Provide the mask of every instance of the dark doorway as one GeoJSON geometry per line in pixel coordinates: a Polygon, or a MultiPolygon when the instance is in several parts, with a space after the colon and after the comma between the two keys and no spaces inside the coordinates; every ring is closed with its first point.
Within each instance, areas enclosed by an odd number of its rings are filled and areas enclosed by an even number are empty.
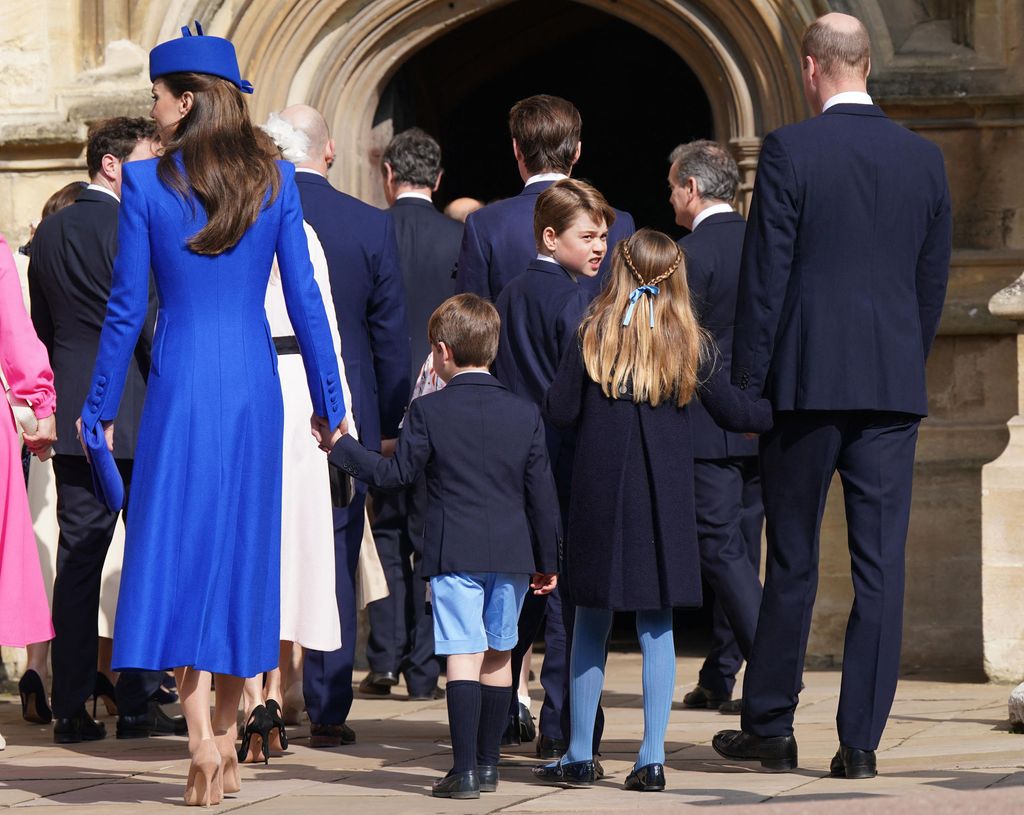
{"type": "Polygon", "coordinates": [[[512,154],[507,125],[508,110],[516,100],[541,92],[570,98],[583,117],[582,157],[573,174],[594,183],[616,207],[632,212],[638,226],[650,226],[679,236],[668,201],[667,156],[675,145],[693,139],[714,137],[710,106],[699,81],[683,60],[664,43],[626,22],[570,0],[519,0],[464,24],[420,51],[401,67],[383,93],[376,122],[391,119],[396,132],[416,124],[440,140],[444,156],[445,174],[437,200],[442,206],[455,197],[468,196],[488,201],[517,194],[522,186],[512,154]]]}
{"type": "MultiPolygon", "coordinates": [[[[664,43],[625,21],[570,0],[518,0],[461,25],[417,53],[398,70],[383,93],[374,124],[391,119],[394,133],[415,125],[434,135],[442,145],[445,173],[436,201],[442,207],[455,197],[468,196],[488,201],[516,195],[523,187],[512,152],[507,123],[508,110],[518,99],[545,92],[567,98],[577,106],[583,118],[582,157],[573,174],[596,185],[614,206],[631,212],[638,227],[647,226],[681,237],[668,201],[667,156],[678,143],[714,136],[710,105],[702,86],[685,62],[664,43]]],[[[704,654],[710,637],[710,607],[676,611],[676,641],[681,653],[704,654]]],[[[616,648],[637,649],[634,614],[618,614],[611,637],[616,648]]]]}

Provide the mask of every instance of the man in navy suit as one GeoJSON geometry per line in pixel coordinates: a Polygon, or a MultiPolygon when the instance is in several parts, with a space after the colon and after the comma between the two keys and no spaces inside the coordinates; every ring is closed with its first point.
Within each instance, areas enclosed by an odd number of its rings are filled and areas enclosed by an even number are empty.
{"type": "MultiPolygon", "coordinates": [[[[502,288],[513,278],[523,273],[536,254],[533,233],[533,213],[537,196],[556,181],[569,176],[580,157],[582,121],[578,110],[567,100],[547,95],[538,95],[517,102],[510,111],[509,119],[513,151],[525,186],[520,195],[493,203],[469,215],[458,260],[457,289],[461,292],[471,292],[495,301],[502,288]]],[[[620,240],[627,238],[635,231],[632,215],[616,210],[616,219],[608,238],[609,252],[597,278],[589,278],[582,283],[592,296],[597,293],[610,266],[611,251],[620,240]]]]}
{"type": "MultiPolygon", "coordinates": [[[[568,100],[548,95],[536,95],[518,102],[510,109],[509,122],[513,151],[525,186],[520,195],[494,203],[468,215],[457,270],[457,291],[474,293],[495,301],[506,284],[525,272],[538,255],[532,222],[537,196],[557,181],[568,177],[580,157],[582,121],[578,110],[568,100]]],[[[538,741],[537,752],[540,758],[558,757],[567,746],[568,739],[560,722],[568,717],[562,701],[568,685],[568,651],[565,627],[557,592],[550,598],[528,598],[521,617],[520,640],[513,653],[513,671],[518,675],[522,659],[543,619],[546,624],[545,637],[546,649],[541,681],[546,691],[545,710],[541,725],[551,722],[538,741]]],[[[610,265],[611,248],[636,231],[630,214],[618,210],[607,240],[609,250],[596,277],[581,279],[580,288],[592,298],[598,291],[610,265]]],[[[516,700],[514,715],[524,719],[522,729],[528,733],[530,728],[516,700]]],[[[596,739],[599,743],[600,719],[596,739]]]]}
{"type": "MultiPolygon", "coordinates": [[[[452,277],[462,237],[463,225],[437,212],[432,199],[442,177],[440,144],[420,128],[412,128],[396,135],[385,150],[381,160],[384,191],[394,223],[406,297],[411,361],[410,375],[413,382],[430,351],[426,325],[433,311],[455,291],[452,277]]],[[[404,491],[389,493],[372,490],[374,539],[390,593],[367,607],[370,625],[366,651],[370,672],[360,685],[360,692],[376,695],[387,695],[403,674],[410,699],[429,699],[439,694],[437,687],[440,665],[434,653],[432,622],[427,612],[424,585],[414,575],[411,521],[420,516],[425,498],[422,478],[404,491]]]]}
{"type": "Polygon", "coordinates": [[[846,633],[838,723],[840,748],[831,764],[832,775],[863,779],[875,775],[875,753],[895,694],[900,657],[906,542],[918,424],[928,409],[924,364],[937,332],[947,284],[951,244],[951,208],[942,154],[935,145],[891,122],[866,93],[871,44],[861,22],[844,14],[828,14],[811,25],[803,37],[804,93],[818,117],[768,134],[763,144],[744,248],[733,351],[733,381],[754,396],[764,394],[775,406],[775,426],[759,440],[768,541],[766,579],[755,641],[746,673],[742,730],[718,733],[712,743],[724,757],[757,760],[771,770],[788,770],[797,767],[797,745],[792,731],[817,580],[819,526],[833,473],[838,470],[843,483],[855,598],[846,633]]]}
{"type": "MultiPolygon", "coordinates": [[[[58,744],[103,739],[106,728],[86,713],[85,699],[97,694],[97,625],[103,564],[118,520],[94,494],[91,472],[77,437],[76,422],[88,392],[111,286],[114,260],[117,252],[118,218],[123,163],[153,158],[154,126],[146,119],[114,118],[96,125],[87,144],[87,165],[91,181],[72,205],[43,220],[33,240],[29,279],[33,324],[49,352],[58,396],[58,441],[53,445],[60,534],[52,613],[56,637],[52,645],[54,736],[58,744]]],[[[119,674],[116,695],[119,712],[117,738],[133,738],[184,732],[183,718],[170,719],[151,698],[165,675],[161,672],[124,671],[119,674]]],[[[151,291],[150,311],[129,371],[115,428],[114,453],[127,489],[130,485],[136,440],[145,396],[156,308],[155,291],[151,291]]]]}
{"type": "MultiPolygon", "coordinates": [[[[352,394],[354,415],[362,443],[372,450],[392,449],[409,395],[409,350],[404,296],[391,215],[332,188],[325,176],[335,157],[335,148],[322,115],[311,107],[298,105],[283,110],[280,117],[308,137],[307,159],[296,163],[296,178],[305,219],[317,234],[326,256],[346,372],[352,394]]],[[[311,747],[330,747],[353,742],[356,736],[345,723],[353,700],[351,684],[356,638],[355,576],[363,529],[365,486],[357,485],[349,505],[335,510],[336,572],[337,597],[342,629],[342,648],[335,652],[305,651],[303,689],[311,726],[311,747]]]]}
{"type": "MultiPolygon", "coordinates": [[[[731,700],[737,670],[751,651],[761,596],[758,574],[763,515],[756,440],[720,429],[697,399],[689,404],[693,433],[695,504],[702,573],[714,592],[712,647],[700,671],[697,687],[683,698],[685,707],[717,709],[725,713],[740,713],[740,700],[731,700]]],[[[731,365],[733,330],[745,221],[732,207],[740,181],[737,163],[723,146],[702,139],[676,148],[670,156],[671,165],[668,178],[676,223],[692,231],[679,242],[685,254],[686,272],[692,300],[700,322],[715,340],[719,365],[727,371],[731,365]]]]}

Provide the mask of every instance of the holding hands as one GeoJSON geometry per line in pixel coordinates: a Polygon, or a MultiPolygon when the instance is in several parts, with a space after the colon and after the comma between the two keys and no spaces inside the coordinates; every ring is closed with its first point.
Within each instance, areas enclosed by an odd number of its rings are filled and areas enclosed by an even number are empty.
{"type": "Polygon", "coordinates": [[[320,449],[328,454],[340,438],[348,433],[348,421],[346,417],[337,428],[332,431],[327,420],[314,413],[311,417],[311,434],[316,440],[320,449]]]}

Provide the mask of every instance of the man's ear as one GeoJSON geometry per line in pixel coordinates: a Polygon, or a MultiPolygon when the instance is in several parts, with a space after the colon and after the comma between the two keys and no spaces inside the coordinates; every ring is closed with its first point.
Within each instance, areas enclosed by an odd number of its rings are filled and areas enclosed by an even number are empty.
{"type": "Polygon", "coordinates": [[[386,162],[382,162],[382,172],[385,182],[390,187],[393,183],[394,173],[393,169],[389,163],[385,161],[386,162]]]}
{"type": "Polygon", "coordinates": [[[582,142],[578,140],[576,147],[573,159],[572,160],[572,165],[575,165],[579,160],[581,156],[582,142]]]}
{"type": "Polygon", "coordinates": [[[330,166],[335,161],[336,157],[336,143],[334,138],[329,138],[325,146],[325,153],[324,157],[330,166]]]}
{"type": "Polygon", "coordinates": [[[118,158],[111,154],[107,153],[102,156],[101,161],[101,172],[106,179],[113,182],[118,178],[118,170],[121,162],[118,158]]]}
{"type": "Polygon", "coordinates": [[[513,138],[512,143],[514,156],[517,161],[522,161],[524,157],[523,156],[518,146],[518,144],[515,138],[513,138]]]}
{"type": "Polygon", "coordinates": [[[432,192],[436,193],[438,190],[441,183],[444,172],[443,168],[438,173],[437,177],[432,189],[432,192]]]}
{"type": "Polygon", "coordinates": [[[557,234],[552,226],[547,226],[542,233],[542,240],[548,252],[553,252],[555,248],[555,242],[557,238],[557,234]]]}

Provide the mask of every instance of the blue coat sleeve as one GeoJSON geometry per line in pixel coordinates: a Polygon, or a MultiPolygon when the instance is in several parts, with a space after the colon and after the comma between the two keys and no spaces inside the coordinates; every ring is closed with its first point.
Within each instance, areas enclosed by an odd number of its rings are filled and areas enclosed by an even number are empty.
{"type": "Polygon", "coordinates": [[[113,420],[117,414],[125,383],[128,367],[147,316],[150,288],[150,252],[148,206],[145,193],[131,164],[123,166],[122,195],[118,224],[118,251],[113,265],[112,286],[98,348],[92,381],[81,415],[84,427],[93,427],[100,421],[113,420]]]}
{"type": "Polygon", "coordinates": [[[544,398],[543,411],[545,418],[557,429],[568,430],[576,427],[582,408],[585,381],[589,378],[584,368],[579,341],[572,344],[562,358],[554,379],[544,398]]]}
{"type": "Polygon", "coordinates": [[[942,193],[919,256],[916,269],[916,289],[924,355],[928,357],[937,332],[947,289],[952,243],[952,220],[949,190],[943,167],[942,174],[942,193]]]}
{"type": "Polygon", "coordinates": [[[349,435],[345,435],[335,446],[330,455],[330,462],[356,478],[378,489],[389,491],[400,491],[411,485],[426,467],[431,455],[431,448],[425,419],[419,400],[414,400],[411,404],[398,440],[394,455],[390,458],[383,457],[379,453],[365,449],[361,444],[349,435]]]}
{"type": "Polygon", "coordinates": [[[377,259],[371,296],[367,309],[367,320],[378,393],[381,433],[382,438],[395,438],[406,409],[411,388],[410,377],[410,348],[405,295],[398,255],[397,242],[392,218],[387,214],[380,255],[377,259]]]}
{"type": "Polygon", "coordinates": [[[276,243],[276,249],[286,307],[300,348],[312,402],[316,414],[328,420],[331,428],[336,428],[345,417],[346,412],[336,357],[322,297],[316,284],[303,223],[301,206],[294,178],[294,169],[287,163],[278,163],[282,170],[282,183],[280,192],[281,220],[276,243]]]}
{"type": "Polygon", "coordinates": [[[763,143],[744,243],[738,292],[733,345],[732,381],[757,396],[762,392],[771,362],[779,320],[790,276],[800,211],[797,186],[792,163],[785,149],[774,134],[768,134],[763,143]]]}
{"type": "Polygon", "coordinates": [[[488,299],[493,299],[489,283],[489,260],[486,256],[480,241],[474,212],[467,219],[457,264],[456,293],[472,293],[488,299]]]}

